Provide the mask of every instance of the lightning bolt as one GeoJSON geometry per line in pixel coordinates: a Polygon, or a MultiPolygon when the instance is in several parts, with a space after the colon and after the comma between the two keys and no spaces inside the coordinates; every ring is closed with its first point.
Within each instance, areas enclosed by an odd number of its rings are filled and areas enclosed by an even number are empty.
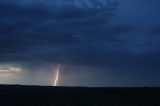
{"type": "Polygon", "coordinates": [[[54,84],[54,86],[57,86],[58,84],[59,77],[59,73],[61,65],[59,65],[57,70],[56,73],[54,84]]]}

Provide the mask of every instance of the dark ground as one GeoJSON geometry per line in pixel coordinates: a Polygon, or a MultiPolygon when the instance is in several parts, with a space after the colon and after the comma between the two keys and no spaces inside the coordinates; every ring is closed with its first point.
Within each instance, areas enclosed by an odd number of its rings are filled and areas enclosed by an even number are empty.
{"type": "Polygon", "coordinates": [[[90,88],[70,87],[47,87],[41,86],[43,87],[37,86],[25,86],[1,85],[0,88],[0,106],[160,106],[160,88],[90,88]]]}

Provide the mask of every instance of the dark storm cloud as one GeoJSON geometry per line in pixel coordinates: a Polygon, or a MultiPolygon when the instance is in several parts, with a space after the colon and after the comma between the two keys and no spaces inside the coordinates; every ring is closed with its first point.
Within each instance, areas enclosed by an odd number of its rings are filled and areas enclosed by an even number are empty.
{"type": "Polygon", "coordinates": [[[153,28],[147,31],[149,34],[154,34],[152,35],[159,36],[160,34],[160,26],[153,28]]]}
{"type": "MultiPolygon", "coordinates": [[[[126,23],[120,24],[116,24],[112,18],[115,16],[117,11],[114,5],[111,4],[110,8],[88,8],[81,9],[73,7],[57,8],[52,8],[52,6],[41,3],[31,3],[26,4],[18,0],[14,2],[10,0],[1,0],[0,5],[0,53],[1,61],[26,61],[30,62],[35,61],[43,61],[57,63],[62,63],[90,65],[103,65],[105,66],[113,64],[141,64],[145,59],[155,61],[150,57],[150,53],[153,55],[160,52],[156,50],[159,46],[159,41],[157,36],[152,37],[144,34],[147,31],[138,31],[135,27],[131,25],[126,23]],[[115,8],[111,8],[112,6],[115,8]]],[[[154,60],[157,62],[160,60],[154,60]]]]}

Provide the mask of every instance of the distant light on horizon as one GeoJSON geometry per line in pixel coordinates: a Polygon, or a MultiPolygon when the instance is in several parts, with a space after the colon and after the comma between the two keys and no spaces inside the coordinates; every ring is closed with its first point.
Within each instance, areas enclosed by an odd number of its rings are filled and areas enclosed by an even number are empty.
{"type": "Polygon", "coordinates": [[[0,75],[6,75],[4,76],[9,75],[13,75],[21,72],[23,70],[21,68],[13,66],[7,65],[0,65],[0,75]]]}

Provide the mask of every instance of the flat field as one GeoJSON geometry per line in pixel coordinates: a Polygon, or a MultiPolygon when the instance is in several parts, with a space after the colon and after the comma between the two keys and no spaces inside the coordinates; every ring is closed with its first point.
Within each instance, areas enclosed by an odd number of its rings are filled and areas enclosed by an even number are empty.
{"type": "Polygon", "coordinates": [[[11,85],[0,85],[0,106],[160,106],[160,88],[151,88],[147,87],[139,88],[111,88],[113,87],[107,88],[97,88],[77,87],[61,87],[41,86],[31,86],[11,85]]]}

